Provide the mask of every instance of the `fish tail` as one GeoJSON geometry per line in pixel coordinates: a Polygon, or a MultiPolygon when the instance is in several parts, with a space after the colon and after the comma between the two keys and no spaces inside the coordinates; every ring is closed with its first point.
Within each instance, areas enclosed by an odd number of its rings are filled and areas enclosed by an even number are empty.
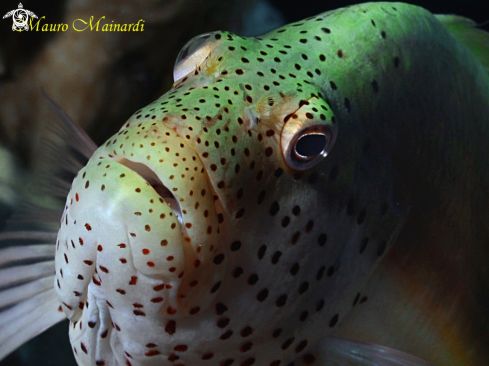
{"type": "Polygon", "coordinates": [[[76,174],[86,163],[96,147],[87,135],[69,119],[65,113],[43,92],[52,111],[52,116],[42,136],[39,152],[36,156],[35,166],[25,190],[22,194],[22,203],[15,207],[13,215],[0,235],[0,360],[29,340],[65,318],[54,289],[55,283],[55,268],[54,261],[59,221],[63,211],[65,198],[68,193],[72,180],[76,174]]]}
{"type": "Polygon", "coordinates": [[[449,31],[468,48],[469,48],[483,66],[489,75],[489,32],[476,28],[477,24],[472,20],[461,16],[453,15],[436,15],[436,17],[444,26],[449,31]]]}

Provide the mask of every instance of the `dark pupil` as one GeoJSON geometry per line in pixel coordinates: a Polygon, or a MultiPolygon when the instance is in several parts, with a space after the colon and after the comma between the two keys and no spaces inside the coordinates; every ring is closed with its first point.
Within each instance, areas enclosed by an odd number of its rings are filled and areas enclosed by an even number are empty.
{"type": "Polygon", "coordinates": [[[296,153],[304,157],[313,157],[318,155],[324,150],[326,143],[326,136],[321,134],[311,134],[300,137],[295,146],[296,153]]]}

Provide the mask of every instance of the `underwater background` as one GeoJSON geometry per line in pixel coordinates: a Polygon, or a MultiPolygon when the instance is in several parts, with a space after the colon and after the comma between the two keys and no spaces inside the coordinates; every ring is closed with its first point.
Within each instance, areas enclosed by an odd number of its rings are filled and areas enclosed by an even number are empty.
{"type": "MultiPolygon", "coordinates": [[[[39,136],[48,115],[46,102],[40,91],[41,86],[99,145],[115,133],[133,112],[157,98],[171,87],[173,63],[181,47],[189,40],[198,34],[219,29],[231,31],[241,35],[252,36],[259,35],[279,26],[330,10],[363,2],[340,0],[319,1],[315,0],[270,0],[266,1],[254,0],[184,0],[180,1],[166,0],[103,0],[56,0],[52,1],[25,1],[22,6],[38,15],[40,23],[68,23],[71,29],[65,32],[12,32],[12,18],[0,20],[0,230],[13,211],[23,187],[27,171],[36,165],[36,154],[39,144],[39,136]],[[133,23],[140,19],[144,19],[144,32],[75,32],[71,28],[74,19],[87,19],[91,16],[119,23],[133,23]]],[[[68,338],[67,319],[35,338],[0,362],[0,366],[43,365],[76,366],[68,338]]],[[[480,24],[486,22],[481,28],[489,31],[489,12],[486,0],[454,0],[408,1],[437,14],[456,14],[468,17],[480,24]]],[[[0,14],[4,14],[18,7],[17,1],[5,0],[0,6],[0,14]]]]}

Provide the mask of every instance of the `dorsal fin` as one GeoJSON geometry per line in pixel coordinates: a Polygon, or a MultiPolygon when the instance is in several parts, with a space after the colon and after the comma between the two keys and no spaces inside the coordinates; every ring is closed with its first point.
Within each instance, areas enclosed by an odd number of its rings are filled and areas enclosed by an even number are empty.
{"type": "Polygon", "coordinates": [[[468,47],[481,63],[489,74],[489,32],[476,28],[477,24],[472,20],[461,16],[453,15],[436,15],[436,18],[459,40],[467,47],[468,47]]]}

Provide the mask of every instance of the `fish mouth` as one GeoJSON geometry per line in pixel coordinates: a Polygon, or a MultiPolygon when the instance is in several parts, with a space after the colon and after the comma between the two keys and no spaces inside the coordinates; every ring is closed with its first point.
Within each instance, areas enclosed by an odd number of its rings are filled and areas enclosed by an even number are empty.
{"type": "Polygon", "coordinates": [[[142,177],[156,192],[170,207],[174,214],[178,218],[179,224],[183,226],[182,209],[177,199],[173,193],[165,186],[161,180],[154,171],[145,164],[132,161],[126,158],[122,158],[116,161],[122,165],[133,171],[142,177]]]}

